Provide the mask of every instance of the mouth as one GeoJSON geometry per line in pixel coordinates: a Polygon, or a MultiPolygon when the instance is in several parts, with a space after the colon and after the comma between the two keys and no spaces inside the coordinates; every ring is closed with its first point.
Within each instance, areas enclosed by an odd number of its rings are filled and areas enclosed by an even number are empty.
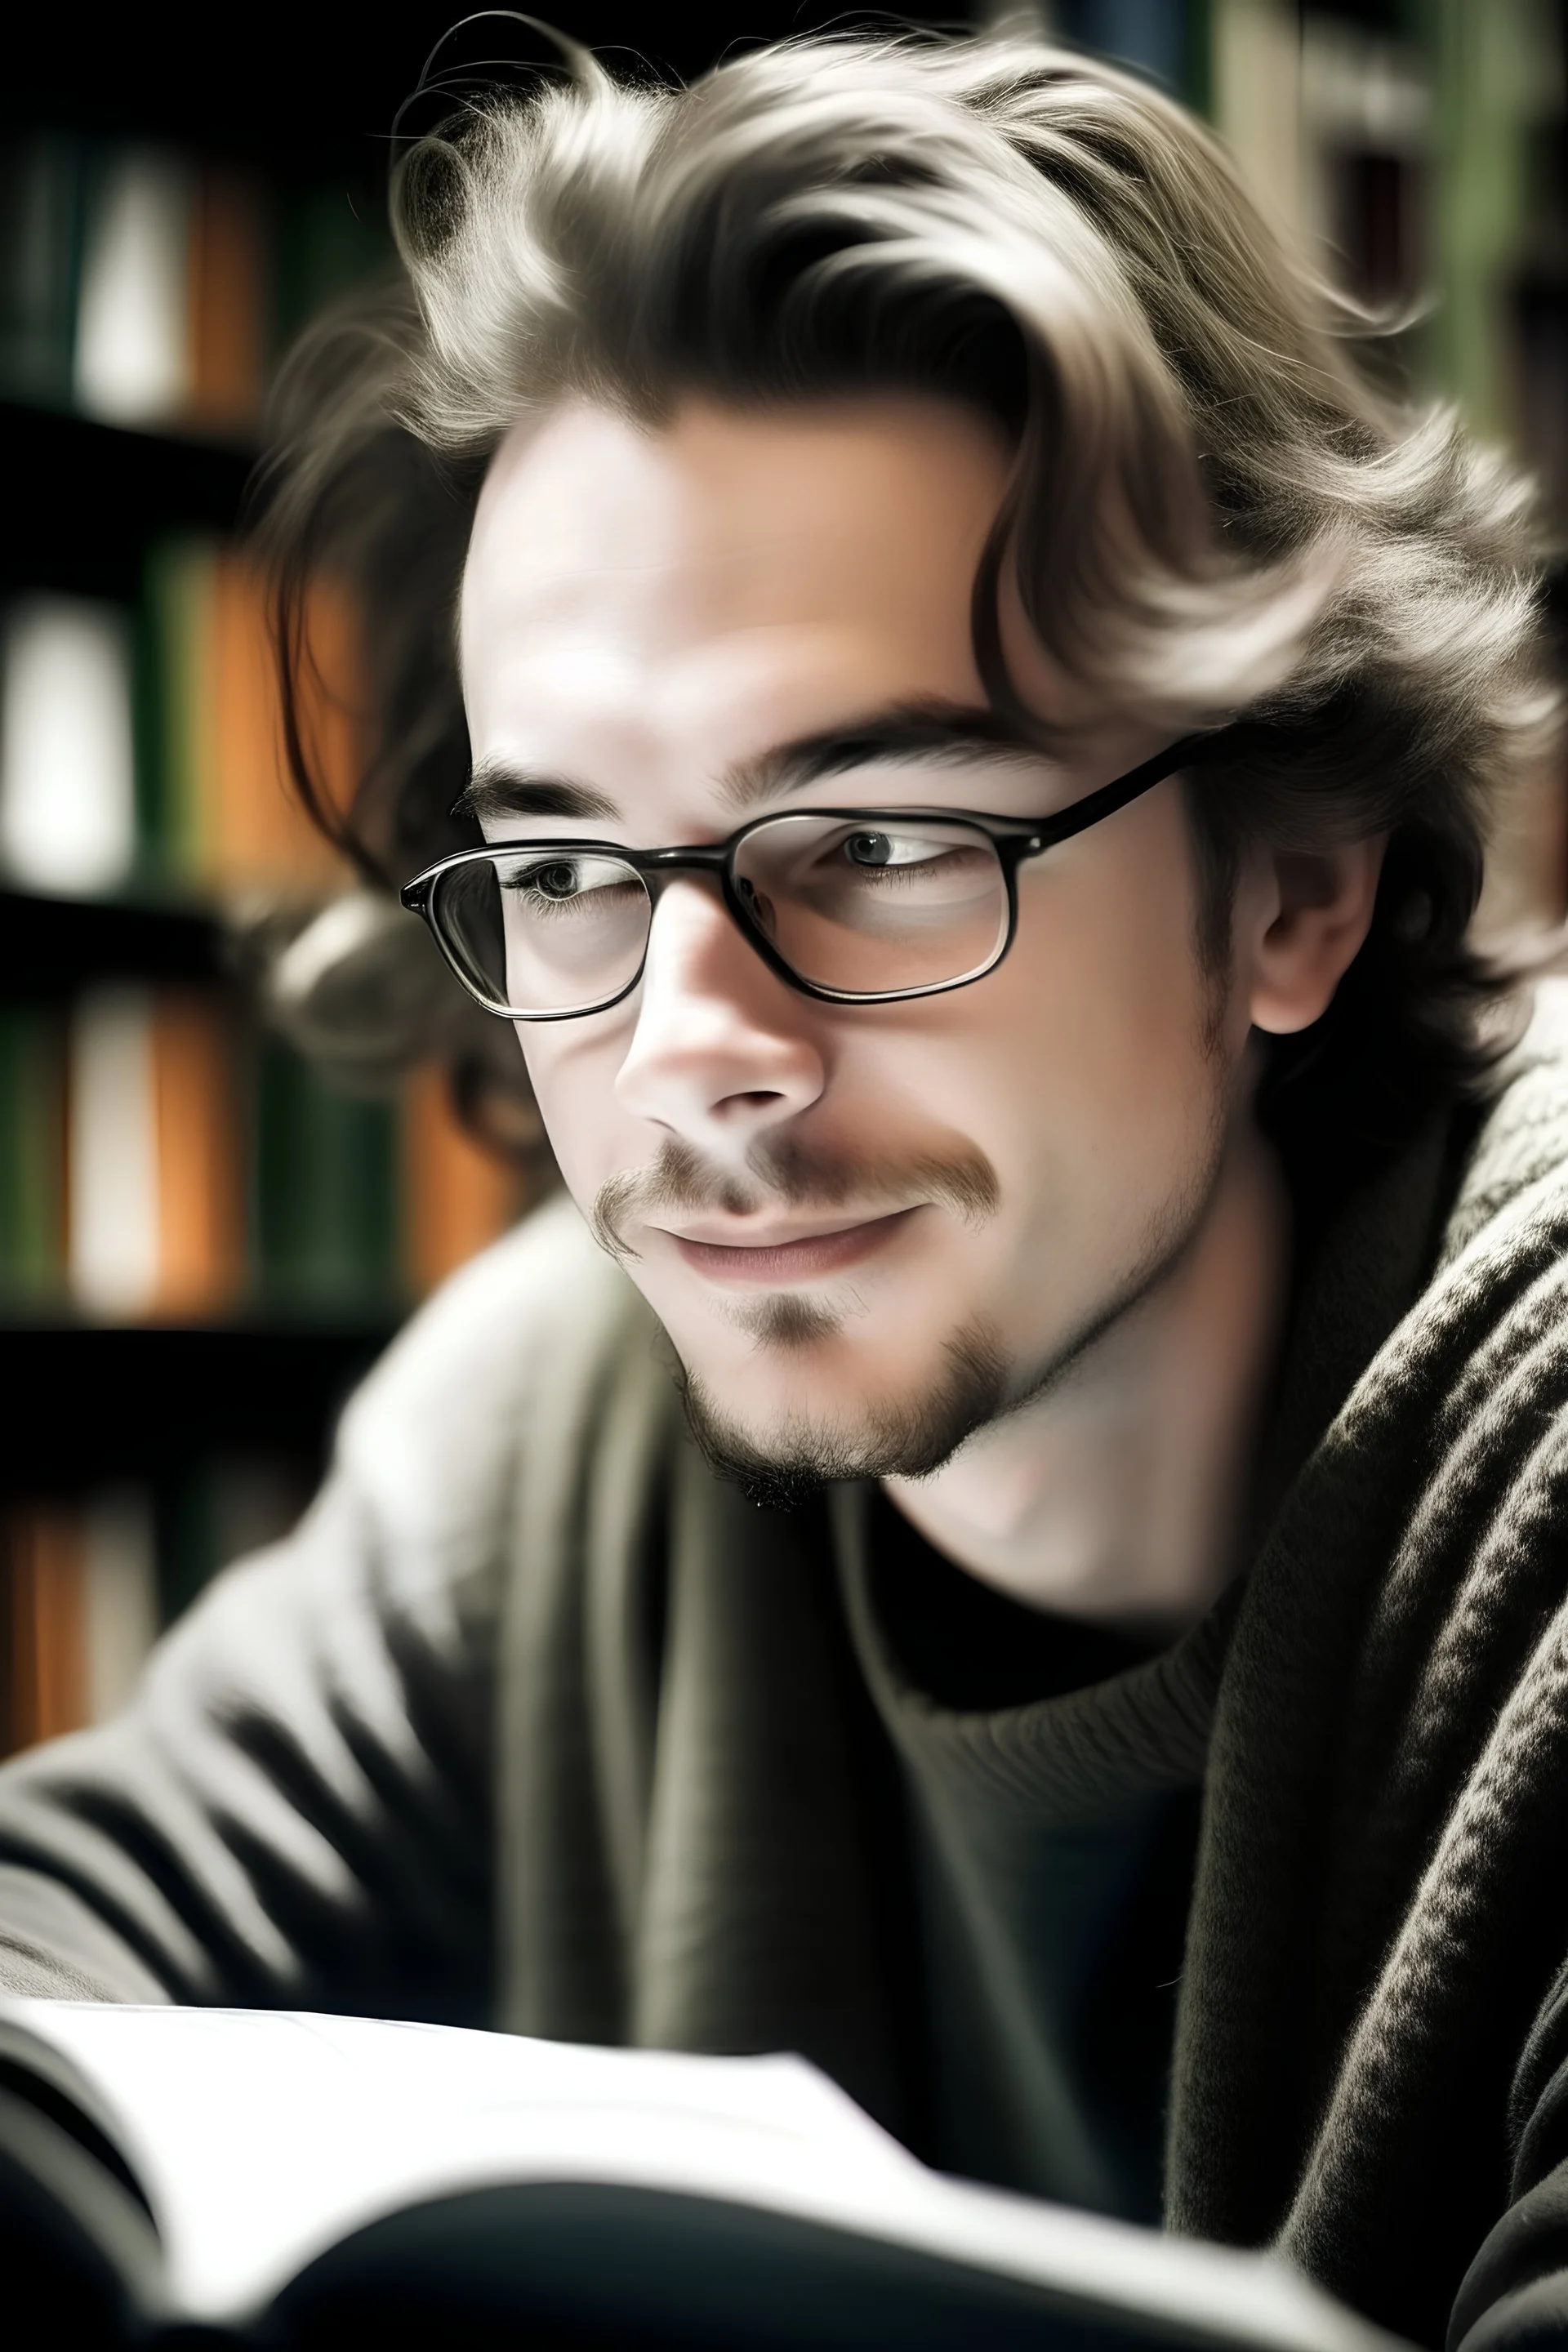
{"type": "Polygon", "coordinates": [[[912,1207],[830,1229],[735,1244],[666,1229],[680,1257],[695,1271],[719,1282],[778,1286],[831,1276],[860,1264],[890,1244],[919,1210],[912,1207]]]}

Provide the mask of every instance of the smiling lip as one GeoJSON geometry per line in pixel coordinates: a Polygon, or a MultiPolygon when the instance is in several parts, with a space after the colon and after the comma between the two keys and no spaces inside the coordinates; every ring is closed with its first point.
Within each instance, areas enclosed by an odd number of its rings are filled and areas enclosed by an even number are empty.
{"type": "Polygon", "coordinates": [[[696,1271],[720,1280],[777,1285],[835,1274],[859,1263],[887,1244],[916,1211],[910,1208],[834,1230],[766,1244],[736,1245],[695,1239],[672,1232],[669,1236],[682,1257],[696,1271]]]}

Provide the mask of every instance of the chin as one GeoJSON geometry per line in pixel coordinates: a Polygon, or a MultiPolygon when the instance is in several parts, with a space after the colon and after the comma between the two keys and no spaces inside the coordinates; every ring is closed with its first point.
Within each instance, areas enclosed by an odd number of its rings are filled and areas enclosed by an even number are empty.
{"type": "Polygon", "coordinates": [[[1009,1383],[1007,1360],[993,1329],[976,1321],[953,1331],[939,1344],[922,1375],[911,1380],[907,1352],[896,1376],[879,1381],[866,1360],[832,1361],[842,1321],[793,1294],[768,1299],[766,1327],[752,1329],[753,1351],[744,1364],[719,1370],[682,1352],[679,1381],[689,1424],[715,1474],[739,1485],[760,1502],[788,1507],[829,1485],[859,1478],[930,1475],[972,1434],[1005,1407],[1009,1383]]]}

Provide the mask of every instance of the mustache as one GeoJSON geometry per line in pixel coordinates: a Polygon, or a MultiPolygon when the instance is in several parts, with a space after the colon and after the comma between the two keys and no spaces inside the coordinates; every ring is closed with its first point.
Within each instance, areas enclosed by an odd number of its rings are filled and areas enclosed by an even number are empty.
{"type": "Polygon", "coordinates": [[[689,1143],[670,1138],[647,1167],[610,1177],[595,1196],[589,1221],[596,1242],[611,1255],[624,1260],[638,1255],[626,1237],[626,1225],[664,1214],[717,1211],[741,1217],[771,1204],[813,1213],[850,1204],[876,1213],[930,1202],[949,1208],[965,1223],[978,1227],[997,1212],[1001,1186],[992,1161],[977,1146],[954,1139],[951,1146],[849,1155],[783,1136],[759,1139],[746,1153],[746,1179],[712,1168],[689,1143]]]}

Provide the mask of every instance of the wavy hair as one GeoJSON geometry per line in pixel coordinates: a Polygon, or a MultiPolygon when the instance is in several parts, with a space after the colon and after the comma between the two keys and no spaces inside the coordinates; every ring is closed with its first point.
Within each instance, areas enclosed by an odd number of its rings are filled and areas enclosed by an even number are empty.
{"type": "MultiPolygon", "coordinates": [[[[474,836],[451,813],[468,766],[452,617],[473,508],[490,453],[516,423],[584,399],[655,425],[692,392],[742,405],[906,389],[968,402],[1002,425],[1013,453],[1009,484],[973,591],[974,647],[988,692],[1058,753],[1072,749],[1064,729],[1018,708],[1000,655],[995,592],[1008,563],[1043,646],[1091,695],[1172,734],[1231,729],[1185,785],[1199,863],[1201,956],[1223,968],[1237,861],[1251,840],[1309,852],[1346,835],[1390,836],[1372,934],[1321,1024],[1274,1047],[1261,1105],[1291,1164],[1392,1150],[1432,1104],[1475,1087],[1496,1050],[1483,1016],[1500,986],[1468,942],[1489,814],[1541,753],[1553,718],[1540,636],[1541,547],[1528,485],[1441,409],[1417,410],[1374,386],[1355,356],[1374,323],[1264,223],[1220,142],[1187,111],[1137,79],[1032,38],[910,35],[801,37],[730,59],[688,89],[623,80],[563,39],[564,76],[527,94],[491,93],[403,157],[392,184],[398,280],[310,332],[282,375],[264,490],[292,767],[304,799],[372,883],[385,883],[474,836]],[[368,609],[377,738],[352,806],[327,803],[299,719],[308,579],[323,563],[354,574],[368,609]]],[[[392,1019],[414,1052],[435,1032],[463,1055],[433,961],[427,989],[403,988],[392,1019]]],[[[335,966],[318,953],[292,998],[296,1020],[315,1021],[335,966]]]]}

